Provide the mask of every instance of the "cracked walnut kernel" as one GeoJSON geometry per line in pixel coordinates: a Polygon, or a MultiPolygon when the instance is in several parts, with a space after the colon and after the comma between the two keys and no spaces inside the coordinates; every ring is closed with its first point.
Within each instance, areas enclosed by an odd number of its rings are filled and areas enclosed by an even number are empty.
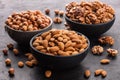
{"type": "Polygon", "coordinates": [[[98,45],[97,46],[93,46],[92,51],[93,54],[98,54],[98,55],[102,53],[103,53],[104,50],[102,46],[98,45]]]}

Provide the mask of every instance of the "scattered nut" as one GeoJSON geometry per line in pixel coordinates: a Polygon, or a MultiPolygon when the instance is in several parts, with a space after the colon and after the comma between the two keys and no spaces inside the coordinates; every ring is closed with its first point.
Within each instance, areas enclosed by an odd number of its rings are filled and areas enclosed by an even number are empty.
{"type": "Polygon", "coordinates": [[[64,11],[59,11],[59,15],[62,16],[64,15],[64,11]]]}
{"type": "Polygon", "coordinates": [[[8,44],[7,45],[8,49],[12,50],[14,47],[15,46],[11,43],[10,43],[8,44]]]}
{"type": "Polygon", "coordinates": [[[38,38],[35,38],[32,44],[34,44],[41,43],[38,45],[32,47],[34,47],[39,51],[44,53],[45,54],[53,55],[53,56],[57,55],[62,56],[66,56],[75,55],[83,52],[88,46],[88,42],[85,36],[77,34],[75,31],[61,30],[51,30],[49,31],[44,33],[38,36],[36,37],[38,38]]]}
{"type": "Polygon", "coordinates": [[[104,51],[103,47],[99,45],[95,46],[93,46],[92,51],[93,54],[98,54],[99,55],[103,53],[104,51]]]}
{"type": "Polygon", "coordinates": [[[54,23],[62,23],[62,19],[60,17],[56,17],[53,19],[54,23]]]}
{"type": "Polygon", "coordinates": [[[106,77],[107,75],[107,71],[103,70],[101,73],[102,77],[106,77]]]}
{"type": "Polygon", "coordinates": [[[109,64],[110,62],[110,60],[108,59],[103,59],[99,62],[102,64],[109,64]]]}
{"type": "Polygon", "coordinates": [[[11,64],[11,59],[7,58],[5,61],[6,66],[10,66],[11,64]]]}
{"type": "Polygon", "coordinates": [[[31,60],[32,64],[36,66],[38,65],[38,61],[36,59],[32,59],[34,60],[31,60]]]}
{"type": "Polygon", "coordinates": [[[15,71],[14,68],[10,68],[8,71],[8,72],[10,76],[14,76],[15,71]]]}
{"type": "Polygon", "coordinates": [[[95,72],[95,76],[98,76],[102,74],[100,73],[104,70],[102,69],[99,69],[95,70],[94,74],[95,72]]]}
{"type": "Polygon", "coordinates": [[[45,72],[45,76],[46,78],[50,78],[52,74],[53,73],[49,70],[46,70],[45,72]]]}
{"type": "Polygon", "coordinates": [[[90,70],[86,70],[84,73],[85,77],[88,78],[89,78],[91,74],[90,70]]]}
{"type": "Polygon", "coordinates": [[[82,3],[74,2],[72,2],[66,5],[66,16],[73,21],[78,22],[84,24],[94,24],[105,23],[113,19],[115,13],[114,9],[110,6],[106,4],[99,1],[93,1],[89,2],[85,1],[80,2],[82,3]]]}
{"type": "Polygon", "coordinates": [[[46,14],[50,14],[50,9],[46,9],[45,12],[46,14]]]}
{"type": "Polygon", "coordinates": [[[108,55],[113,57],[117,56],[118,52],[118,50],[110,48],[108,50],[107,48],[108,55]]]}
{"type": "Polygon", "coordinates": [[[18,67],[22,68],[23,66],[24,68],[24,63],[21,61],[18,62],[18,67]]]}
{"type": "Polygon", "coordinates": [[[8,55],[8,50],[7,49],[3,49],[2,51],[4,55],[8,55]]]}
{"type": "Polygon", "coordinates": [[[15,48],[14,47],[13,52],[16,56],[17,55],[19,54],[19,50],[15,48]]]}
{"type": "Polygon", "coordinates": [[[33,63],[30,61],[26,61],[25,64],[29,67],[33,67],[33,63]]]}
{"type": "Polygon", "coordinates": [[[114,39],[110,36],[104,36],[99,38],[99,42],[102,44],[108,44],[112,46],[114,43],[114,39]]]}
{"type": "Polygon", "coordinates": [[[57,10],[54,10],[56,16],[57,15],[59,14],[59,10],[55,9],[57,10]]]}

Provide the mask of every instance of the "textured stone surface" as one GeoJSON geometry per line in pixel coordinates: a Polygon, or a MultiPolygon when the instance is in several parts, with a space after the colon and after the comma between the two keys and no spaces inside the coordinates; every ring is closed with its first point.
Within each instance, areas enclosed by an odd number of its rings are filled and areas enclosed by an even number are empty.
{"type": "MultiPolygon", "coordinates": [[[[90,51],[85,59],[81,64],[80,66],[75,68],[71,70],[58,71],[54,71],[53,75],[51,79],[45,79],[44,76],[44,72],[43,74],[44,69],[38,68],[40,67],[29,68],[25,66],[24,68],[18,68],[17,63],[18,61],[23,60],[21,61],[26,61],[26,57],[23,54],[26,52],[30,52],[25,50],[24,50],[13,41],[7,34],[4,29],[4,23],[6,19],[11,13],[15,11],[30,10],[40,10],[44,12],[45,9],[48,8],[51,10],[50,16],[53,18],[54,18],[54,9],[57,9],[64,10],[64,8],[65,4],[75,0],[73,0],[0,0],[0,38],[0,80],[87,80],[83,78],[83,74],[84,70],[89,69],[91,70],[91,78],[90,76],[89,80],[120,80],[120,55],[116,56],[118,57],[114,59],[111,59],[111,63],[107,65],[102,65],[98,62],[102,59],[107,57],[107,55],[105,51],[102,56],[95,56],[91,54],[91,51],[90,51]],[[17,57],[13,55],[14,54],[10,51],[9,50],[9,54],[7,57],[3,56],[1,49],[6,48],[6,44],[10,43],[10,42],[15,44],[20,50],[21,55],[17,57]],[[15,69],[15,77],[11,78],[8,76],[8,72],[9,67],[5,67],[5,65],[4,61],[8,56],[11,60],[12,58],[12,67],[16,68],[15,69]],[[101,68],[102,68],[108,71],[108,75],[106,78],[102,79],[101,76],[95,77],[94,76],[94,70],[101,68]]],[[[101,0],[111,5],[115,8],[116,12],[116,20],[112,28],[107,32],[103,35],[112,35],[115,40],[115,45],[112,47],[119,50],[120,53],[120,30],[119,32],[120,27],[119,23],[120,23],[120,2],[119,0],[101,0]]],[[[53,28],[63,29],[64,27],[63,23],[61,24],[53,24],[53,28]]],[[[96,44],[96,45],[98,44],[96,39],[91,39],[91,46],[96,44]]],[[[105,47],[107,49],[108,47],[109,46],[105,47]]],[[[78,0],[76,0],[76,1],[80,1],[78,0]]]]}

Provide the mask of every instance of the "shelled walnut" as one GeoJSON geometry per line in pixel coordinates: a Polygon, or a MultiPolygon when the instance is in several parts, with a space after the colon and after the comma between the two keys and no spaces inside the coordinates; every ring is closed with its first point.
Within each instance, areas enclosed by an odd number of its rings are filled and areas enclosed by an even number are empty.
{"type": "Polygon", "coordinates": [[[95,45],[97,46],[93,46],[92,49],[92,53],[94,54],[98,54],[99,55],[103,53],[104,51],[103,47],[99,45],[95,45]]]}
{"type": "Polygon", "coordinates": [[[98,40],[101,44],[105,44],[114,45],[115,42],[113,37],[109,36],[103,36],[104,37],[100,37],[98,40]]]}
{"type": "Polygon", "coordinates": [[[91,2],[83,1],[80,3],[76,2],[72,2],[66,5],[66,16],[73,21],[78,22],[84,24],[94,24],[105,23],[113,19],[113,18],[115,14],[115,13],[114,9],[110,6],[106,4],[99,1],[93,1],[91,2]]]}
{"type": "Polygon", "coordinates": [[[118,52],[118,50],[110,48],[108,50],[107,48],[108,55],[113,57],[117,56],[118,52]]]}

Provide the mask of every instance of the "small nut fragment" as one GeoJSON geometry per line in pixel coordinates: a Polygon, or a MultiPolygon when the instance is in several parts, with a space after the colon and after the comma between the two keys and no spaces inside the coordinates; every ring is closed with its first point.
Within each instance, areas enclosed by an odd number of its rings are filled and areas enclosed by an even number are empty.
{"type": "Polygon", "coordinates": [[[101,75],[101,71],[102,73],[103,69],[97,69],[97,71],[96,69],[94,73],[95,75],[96,76],[101,75]]]}
{"type": "Polygon", "coordinates": [[[103,53],[104,50],[102,46],[98,45],[97,46],[93,46],[92,51],[93,54],[98,54],[98,55],[103,53]]]}
{"type": "Polygon", "coordinates": [[[102,77],[106,77],[107,75],[107,71],[103,70],[101,73],[102,77]]]}
{"type": "Polygon", "coordinates": [[[100,63],[103,64],[109,64],[110,62],[110,60],[108,59],[104,59],[100,60],[100,63]]]}
{"type": "Polygon", "coordinates": [[[10,66],[11,64],[11,59],[7,58],[5,61],[6,66],[10,66]]]}
{"type": "Polygon", "coordinates": [[[23,66],[24,68],[24,63],[21,61],[18,62],[18,67],[22,68],[23,66]]]}
{"type": "Polygon", "coordinates": [[[114,38],[110,36],[104,36],[99,38],[99,42],[102,44],[107,44],[112,46],[114,43],[114,38]]]}
{"type": "Polygon", "coordinates": [[[17,55],[19,54],[19,50],[15,48],[14,47],[13,52],[16,56],[17,55]]]}
{"type": "Polygon", "coordinates": [[[8,55],[8,50],[7,49],[3,49],[2,51],[4,55],[8,55]]]}
{"type": "Polygon", "coordinates": [[[12,50],[14,47],[15,46],[11,43],[10,43],[8,44],[7,45],[8,49],[12,50]]]}
{"type": "Polygon", "coordinates": [[[8,72],[10,76],[14,76],[14,72],[15,72],[14,68],[10,68],[8,71],[8,72]]]}
{"type": "Polygon", "coordinates": [[[30,61],[26,61],[25,64],[29,67],[33,67],[33,63],[30,61]]]}
{"type": "Polygon", "coordinates": [[[47,14],[51,13],[50,12],[50,9],[46,9],[45,12],[47,14]]]}
{"type": "Polygon", "coordinates": [[[89,78],[91,74],[90,70],[85,70],[84,74],[86,78],[89,78]]]}
{"type": "Polygon", "coordinates": [[[113,57],[117,56],[118,52],[118,50],[110,48],[108,50],[107,48],[108,55],[113,57]]]}
{"type": "Polygon", "coordinates": [[[46,70],[45,73],[45,77],[50,78],[52,74],[52,71],[50,70],[46,70]]]}

